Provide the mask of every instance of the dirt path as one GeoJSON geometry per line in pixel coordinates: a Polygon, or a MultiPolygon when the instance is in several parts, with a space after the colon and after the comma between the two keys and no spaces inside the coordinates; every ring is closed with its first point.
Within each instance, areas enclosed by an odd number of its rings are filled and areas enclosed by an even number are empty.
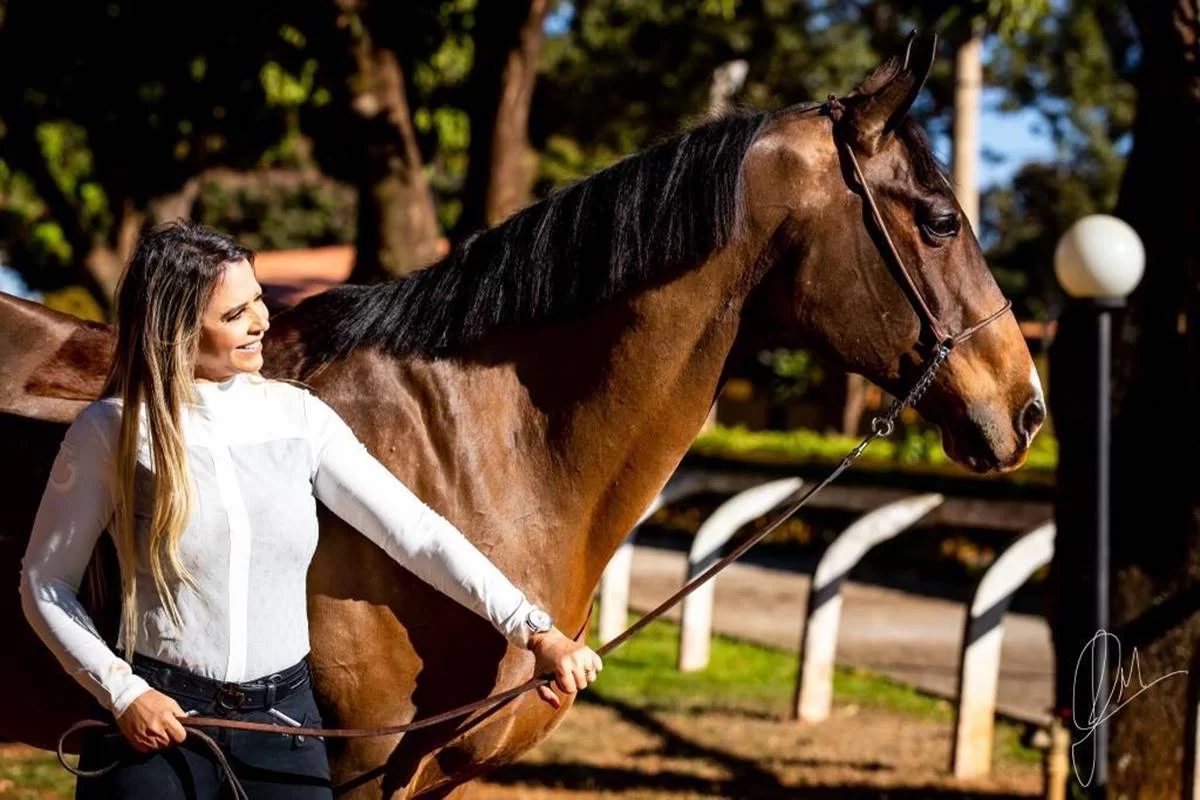
{"type": "Polygon", "coordinates": [[[949,777],[950,725],[917,720],[881,711],[838,705],[832,718],[818,726],[800,727],[781,719],[722,713],[697,715],[651,712],[626,707],[579,704],[550,739],[518,761],[491,774],[473,796],[479,800],[602,798],[677,800],[684,798],[888,798],[892,800],[948,798],[1040,797],[1043,783],[1040,764],[997,759],[990,779],[965,781],[949,777]]]}
{"type": "MultiPolygon", "coordinates": [[[[838,704],[831,719],[814,726],[799,726],[773,715],[721,712],[694,714],[652,711],[594,701],[578,703],[552,736],[517,762],[497,770],[475,788],[474,800],[581,800],[585,798],[680,800],[687,798],[776,798],[926,800],[1040,798],[1043,783],[1040,764],[1014,760],[999,743],[990,779],[964,781],[949,777],[950,724],[926,721],[891,712],[838,704]]],[[[49,753],[18,745],[0,745],[0,760],[8,777],[0,777],[0,800],[65,800],[73,795],[73,784],[49,753]]]]}

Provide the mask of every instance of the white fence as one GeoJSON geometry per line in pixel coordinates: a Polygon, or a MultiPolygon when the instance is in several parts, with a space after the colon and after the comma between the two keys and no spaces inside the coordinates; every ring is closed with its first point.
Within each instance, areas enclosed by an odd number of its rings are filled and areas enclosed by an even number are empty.
{"type": "MultiPolygon", "coordinates": [[[[1054,524],[1045,524],[1016,540],[991,566],[977,586],[970,605],[962,643],[955,736],[951,768],[957,777],[985,776],[990,769],[1004,615],[1016,590],[1053,557],[1054,524]]],[[[903,497],[867,512],[838,536],[821,557],[813,575],[800,644],[799,665],[791,712],[795,720],[816,724],[830,715],[836,649],[842,606],[840,589],[850,572],[874,546],[902,534],[945,502],[943,495],[933,493],[903,497]]],[[[675,475],[642,516],[639,524],[666,505],[705,491],[732,494],[700,527],[688,555],[685,583],[718,561],[726,544],[739,529],[772,511],[803,484],[795,477],[768,481],[737,473],[689,472],[675,475]]],[[[682,602],[678,669],[685,671],[703,670],[709,660],[716,578],[700,586],[682,602]]],[[[600,583],[600,641],[608,641],[625,629],[636,527],[609,563],[600,583]]]]}

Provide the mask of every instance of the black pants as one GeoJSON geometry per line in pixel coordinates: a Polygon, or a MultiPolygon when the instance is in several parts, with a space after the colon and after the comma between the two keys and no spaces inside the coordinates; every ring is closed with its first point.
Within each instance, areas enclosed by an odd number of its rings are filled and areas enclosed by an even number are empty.
{"type": "MultiPolygon", "coordinates": [[[[119,766],[102,777],[77,779],[75,800],[151,800],[222,800],[231,797],[224,773],[206,744],[191,735],[183,743],[145,754],[132,747],[120,732],[94,729],[84,733],[79,762],[80,769],[95,769],[119,760],[119,766]]],[[[251,800],[274,800],[286,798],[301,800],[331,800],[329,763],[323,738],[203,727],[199,728],[216,740],[251,800]]],[[[140,667],[136,656],[133,669],[155,688],[176,699],[185,712],[196,710],[201,716],[218,716],[279,725],[282,732],[289,727],[264,709],[221,713],[214,700],[202,701],[155,684],[155,670],[140,667]]],[[[322,726],[321,717],[312,694],[310,680],[304,686],[273,705],[277,711],[306,726],[322,726]]]]}

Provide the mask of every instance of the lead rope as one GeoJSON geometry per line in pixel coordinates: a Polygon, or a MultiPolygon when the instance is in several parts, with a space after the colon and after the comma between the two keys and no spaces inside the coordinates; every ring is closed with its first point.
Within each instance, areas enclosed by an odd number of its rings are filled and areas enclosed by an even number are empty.
{"type": "MultiPolygon", "coordinates": [[[[701,585],[709,580],[777,528],[807,504],[809,500],[854,463],[874,440],[888,436],[893,432],[897,418],[905,407],[916,404],[929,388],[938,370],[949,355],[956,340],[951,338],[940,344],[921,376],[905,398],[893,402],[885,414],[872,419],[870,433],[819,483],[807,489],[769,525],[685,585],[673,595],[596,651],[601,657],[610,653],[701,585]]],[[[235,800],[247,800],[246,794],[216,742],[198,726],[335,738],[357,738],[396,735],[427,727],[464,716],[478,709],[494,707],[535,688],[553,683],[554,675],[541,675],[511,689],[429,717],[403,724],[373,729],[355,728],[285,727],[273,724],[195,716],[178,719],[189,735],[198,737],[213,753],[227,777],[235,800]]],[[[60,737],[57,744],[58,760],[66,770],[81,778],[99,777],[117,767],[120,761],[95,770],[81,770],[67,762],[63,743],[74,732],[85,729],[115,727],[112,723],[96,720],[83,720],[72,725],[60,737]]],[[[798,489],[776,505],[781,506],[802,491],[798,489]]],[[[578,640],[586,632],[587,624],[574,638],[578,640]]]]}

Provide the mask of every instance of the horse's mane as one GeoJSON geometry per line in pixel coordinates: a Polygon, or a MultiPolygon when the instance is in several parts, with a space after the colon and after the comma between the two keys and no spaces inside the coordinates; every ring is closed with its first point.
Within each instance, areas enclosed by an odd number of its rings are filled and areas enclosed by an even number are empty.
{"type": "Polygon", "coordinates": [[[949,191],[951,185],[945,166],[938,161],[924,129],[910,117],[906,117],[896,129],[897,134],[906,147],[915,179],[928,189],[949,191]]]}
{"type": "MultiPolygon", "coordinates": [[[[498,325],[575,318],[624,291],[640,286],[653,278],[696,265],[729,242],[737,224],[742,161],[748,149],[770,118],[811,110],[814,104],[801,104],[774,113],[738,110],[680,133],[530,205],[497,226],[472,235],[444,259],[415,273],[377,285],[343,285],[309,298],[287,312],[320,322],[305,331],[305,350],[310,366],[337,360],[360,347],[373,346],[397,356],[443,354],[476,341],[498,325]]],[[[944,169],[936,159],[923,129],[909,117],[895,129],[909,153],[916,179],[931,189],[950,188],[944,169]]]]}
{"type": "Polygon", "coordinates": [[[287,313],[322,321],[305,332],[305,351],[312,364],[335,360],[362,346],[376,346],[396,355],[443,353],[472,342],[498,325],[575,317],[620,293],[673,270],[697,265],[730,240],[737,222],[740,170],[746,152],[770,115],[765,112],[738,111],[698,126],[633,155],[522,210],[498,226],[474,234],[440,262],[409,275],[382,284],[341,286],[307,299],[287,313]]]}

